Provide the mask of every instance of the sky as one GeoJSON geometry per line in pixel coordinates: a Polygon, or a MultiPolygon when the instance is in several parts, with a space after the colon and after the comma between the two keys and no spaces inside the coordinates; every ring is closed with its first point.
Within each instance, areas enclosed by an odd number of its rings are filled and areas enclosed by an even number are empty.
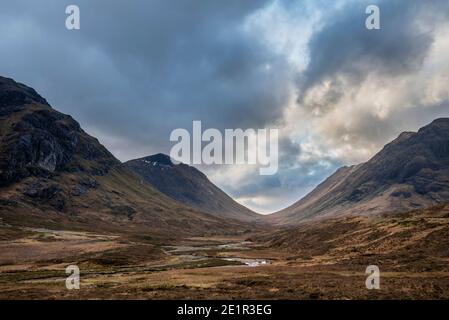
{"type": "Polygon", "coordinates": [[[228,128],[279,129],[279,169],[276,175],[261,176],[256,165],[197,166],[216,184],[239,202],[260,213],[274,212],[294,203],[340,167],[366,161],[403,131],[415,131],[436,118],[449,116],[449,2],[445,0],[426,0],[367,1],[361,0],[265,0],[128,0],[49,0],[31,1],[15,0],[2,3],[0,14],[0,74],[33,87],[59,111],[72,115],[89,134],[96,136],[119,160],[124,161],[161,152],[168,154],[173,144],[169,139],[171,131],[177,128],[191,129],[193,120],[201,120],[203,128],[216,128],[221,131],[228,128]],[[81,30],[66,30],[66,6],[75,4],[80,8],[81,30]],[[380,31],[365,28],[366,6],[376,4],[380,10],[380,31]]]}

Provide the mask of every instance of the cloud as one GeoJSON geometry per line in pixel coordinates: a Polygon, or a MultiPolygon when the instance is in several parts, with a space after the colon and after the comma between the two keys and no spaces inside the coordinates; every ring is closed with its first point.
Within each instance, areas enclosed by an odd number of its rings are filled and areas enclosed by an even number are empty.
{"type": "MultiPolygon", "coordinates": [[[[142,153],[161,151],[168,152],[170,131],[179,127],[190,127],[193,120],[202,120],[206,126],[218,128],[263,127],[282,115],[282,102],[286,97],[284,85],[289,75],[288,65],[282,57],[261,45],[257,39],[243,28],[245,17],[265,5],[267,1],[178,1],[172,4],[165,1],[128,1],[126,5],[119,1],[75,1],[81,11],[81,31],[65,31],[65,2],[47,0],[33,3],[21,1],[7,4],[1,14],[3,35],[1,44],[3,55],[0,70],[5,74],[34,86],[60,110],[71,113],[89,129],[110,136],[125,138],[142,153]],[[155,137],[162,141],[155,144],[155,137]]],[[[128,158],[123,150],[119,150],[123,160],[128,158]]]]}
{"type": "Polygon", "coordinates": [[[369,30],[364,27],[365,15],[361,14],[370,2],[362,1],[344,6],[334,12],[333,18],[312,36],[309,44],[310,52],[310,62],[304,72],[298,75],[298,102],[296,107],[286,111],[286,119],[301,119],[309,124],[310,131],[306,132],[290,121],[289,126],[297,140],[306,140],[311,141],[328,156],[344,163],[356,163],[367,160],[386,143],[397,136],[401,131],[414,130],[437,117],[447,115],[447,108],[442,107],[447,101],[447,77],[449,70],[442,61],[443,49],[447,47],[448,42],[443,35],[447,30],[446,18],[449,12],[448,1],[430,1],[425,3],[418,1],[377,1],[381,14],[381,30],[369,30]],[[421,118],[416,118],[416,114],[422,114],[421,118]]]}
{"type": "MultiPolygon", "coordinates": [[[[394,76],[418,70],[432,42],[432,35],[421,26],[420,11],[428,7],[428,3],[401,0],[393,2],[389,1],[377,1],[381,14],[381,30],[368,30],[365,26],[365,8],[373,1],[361,1],[347,5],[335,12],[330,21],[322,30],[314,35],[309,43],[311,59],[306,71],[301,75],[304,79],[301,83],[301,90],[306,91],[315,84],[330,79],[334,79],[338,73],[352,84],[362,81],[367,74],[374,73],[378,75],[394,76]]],[[[438,10],[437,4],[442,5],[443,1],[432,1],[435,5],[434,10],[438,10]]]]}
{"type": "MultiPolygon", "coordinates": [[[[316,21],[303,52],[308,52],[308,63],[298,69],[296,81],[296,102],[285,105],[282,126],[282,136],[290,143],[280,148],[284,154],[280,161],[280,170],[274,178],[252,178],[246,187],[229,191],[244,203],[256,208],[276,208],[294,201],[325,178],[341,165],[354,164],[366,161],[402,131],[416,130],[436,118],[449,115],[449,70],[446,56],[449,45],[446,35],[449,29],[446,20],[449,11],[447,1],[431,1],[426,3],[415,1],[377,1],[381,11],[381,31],[370,31],[364,27],[366,6],[373,3],[357,1],[333,7],[329,12],[315,14],[322,18],[316,21]]],[[[304,40],[299,40],[300,44],[304,46],[304,40]]]]}

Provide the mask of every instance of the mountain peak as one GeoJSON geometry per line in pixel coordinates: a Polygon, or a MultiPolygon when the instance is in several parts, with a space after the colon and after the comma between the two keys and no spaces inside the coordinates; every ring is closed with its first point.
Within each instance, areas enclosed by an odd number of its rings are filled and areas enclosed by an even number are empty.
{"type": "Polygon", "coordinates": [[[445,131],[449,131],[449,118],[440,118],[436,119],[429,124],[419,129],[418,133],[421,133],[429,131],[433,131],[437,130],[439,133],[441,130],[445,131]]]}
{"type": "Polygon", "coordinates": [[[3,77],[0,76],[0,108],[13,107],[28,104],[36,103],[43,104],[49,106],[48,102],[42,97],[33,89],[23,84],[17,82],[12,79],[3,77]]]}
{"type": "Polygon", "coordinates": [[[153,165],[159,165],[170,166],[174,166],[174,165],[170,157],[170,156],[167,155],[162,153],[158,153],[153,155],[142,158],[141,160],[144,161],[151,163],[153,165]]]}
{"type": "Polygon", "coordinates": [[[443,124],[444,125],[448,125],[449,127],[449,118],[445,117],[441,117],[443,118],[438,118],[431,122],[430,125],[430,126],[433,125],[439,125],[443,124]]]}
{"type": "Polygon", "coordinates": [[[150,184],[158,190],[169,197],[179,202],[216,216],[234,219],[244,221],[256,221],[260,219],[259,215],[239,204],[211,182],[206,175],[194,167],[186,164],[175,165],[169,156],[161,153],[150,156],[128,161],[124,165],[125,167],[150,184]]]}

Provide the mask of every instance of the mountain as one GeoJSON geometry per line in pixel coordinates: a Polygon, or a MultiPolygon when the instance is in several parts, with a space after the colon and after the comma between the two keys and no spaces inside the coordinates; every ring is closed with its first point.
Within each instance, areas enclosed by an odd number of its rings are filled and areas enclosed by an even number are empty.
{"type": "Polygon", "coordinates": [[[31,176],[46,177],[60,171],[69,172],[82,172],[100,175],[108,172],[111,168],[121,163],[115,157],[94,138],[85,133],[76,122],[70,116],[62,114],[51,108],[47,101],[32,89],[6,78],[0,78],[0,136],[1,140],[0,147],[0,186],[5,186],[31,176]]]}
{"type": "Polygon", "coordinates": [[[403,212],[415,209],[425,208],[435,204],[449,202],[449,118],[440,118],[416,132],[404,132],[396,139],[387,145],[371,159],[365,163],[354,166],[340,168],[332,175],[301,200],[289,207],[271,216],[272,221],[282,224],[293,224],[308,219],[346,214],[356,214],[360,215],[395,212],[403,212]]]}
{"type": "Polygon", "coordinates": [[[193,167],[182,163],[178,164],[174,164],[168,155],[162,154],[158,154],[146,157],[129,161],[124,164],[126,168],[133,172],[161,192],[175,200],[216,216],[219,217],[247,221],[256,221],[262,219],[260,215],[239,204],[210,181],[205,174],[193,167]]]}
{"type": "Polygon", "coordinates": [[[87,230],[118,230],[122,232],[142,233],[156,235],[199,235],[219,233],[233,233],[246,230],[248,225],[229,219],[221,219],[179,203],[164,195],[125,168],[97,139],[87,134],[73,118],[55,110],[35,90],[8,78],[0,77],[0,225],[8,225],[26,227],[59,228],[71,228],[87,230]]]}

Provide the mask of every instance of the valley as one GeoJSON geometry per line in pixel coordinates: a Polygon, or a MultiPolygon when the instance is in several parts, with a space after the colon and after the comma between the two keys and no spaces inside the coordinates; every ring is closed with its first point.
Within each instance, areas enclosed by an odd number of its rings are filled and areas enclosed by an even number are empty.
{"type": "Polygon", "coordinates": [[[55,110],[33,89],[7,78],[0,77],[0,299],[449,299],[449,118],[438,118],[415,133],[403,133],[366,163],[341,168],[292,206],[268,216],[262,216],[241,205],[214,184],[200,170],[185,164],[174,164],[168,156],[161,153],[121,163],[95,138],[87,134],[73,118],[55,110]],[[66,268],[74,264],[80,271],[80,290],[66,289],[66,268]],[[380,271],[380,289],[371,290],[366,287],[366,267],[376,265],[380,271]]]}
{"type": "Polygon", "coordinates": [[[311,223],[293,229],[261,231],[246,235],[195,237],[173,240],[156,240],[122,234],[109,234],[63,230],[21,228],[20,231],[1,225],[0,258],[0,299],[246,299],[447,299],[449,290],[449,257],[447,247],[449,236],[449,205],[411,213],[373,219],[350,217],[339,222],[311,223]],[[365,286],[365,267],[371,264],[378,264],[381,271],[381,290],[368,290],[365,286]],[[65,266],[77,264],[81,271],[81,290],[67,290],[65,286],[65,266]]]}

